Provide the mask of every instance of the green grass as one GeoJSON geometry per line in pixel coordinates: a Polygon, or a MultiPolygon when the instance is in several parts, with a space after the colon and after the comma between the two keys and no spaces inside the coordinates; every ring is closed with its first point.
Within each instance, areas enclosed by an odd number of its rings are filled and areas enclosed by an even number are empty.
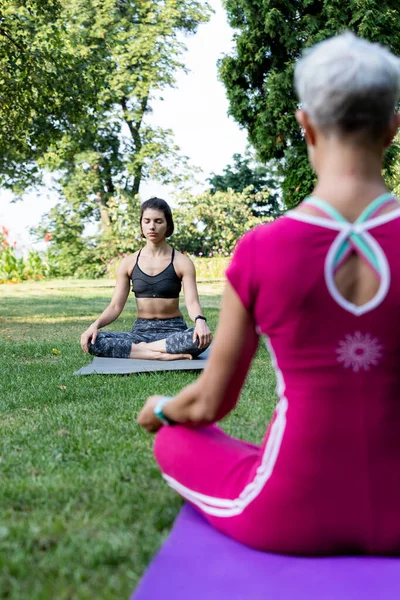
{"type": "MultiPolygon", "coordinates": [[[[147,396],[156,393],[172,395],[196,377],[196,373],[172,372],[122,376],[98,376],[74,377],[72,373],[92,359],[82,353],[79,344],[80,334],[108,304],[112,291],[113,281],[52,281],[0,286],[0,598],[23,600],[128,599],[147,565],[168,534],[181,505],[181,500],[163,483],[152,455],[152,437],[136,426],[135,417],[147,396]]],[[[229,434],[260,443],[275,402],[274,375],[264,348],[260,348],[237,408],[222,424],[229,434]]],[[[216,326],[222,283],[202,283],[200,287],[201,301],[213,330],[216,326]]],[[[129,330],[135,317],[132,299],[120,319],[110,327],[117,330],[129,330]]]]}

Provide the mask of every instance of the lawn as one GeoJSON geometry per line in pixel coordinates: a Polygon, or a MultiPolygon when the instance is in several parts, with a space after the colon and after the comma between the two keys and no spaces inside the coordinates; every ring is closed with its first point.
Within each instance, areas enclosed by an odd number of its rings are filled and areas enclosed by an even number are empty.
{"type": "MultiPolygon", "coordinates": [[[[184,385],[194,380],[196,373],[177,372],[119,376],[74,377],[72,373],[92,359],[81,351],[78,341],[81,333],[103,310],[111,297],[112,281],[49,281],[45,282],[0,286],[0,420],[0,597],[16,600],[128,599],[149,561],[168,534],[182,502],[162,481],[152,455],[152,437],[136,426],[135,416],[148,395],[158,393],[173,395],[184,385]]],[[[237,408],[221,425],[230,434],[259,443],[275,403],[275,378],[265,349],[260,347],[237,408]]],[[[216,327],[222,283],[201,283],[199,287],[202,305],[213,331],[216,327]]],[[[134,317],[134,301],[130,303],[118,322],[109,327],[118,330],[130,330],[134,317]]]]}

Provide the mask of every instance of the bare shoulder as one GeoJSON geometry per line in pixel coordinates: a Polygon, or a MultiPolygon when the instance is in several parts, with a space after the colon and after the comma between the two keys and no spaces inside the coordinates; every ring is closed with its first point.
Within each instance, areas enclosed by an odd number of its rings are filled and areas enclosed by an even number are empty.
{"type": "Polygon", "coordinates": [[[117,274],[123,276],[131,277],[134,266],[136,262],[139,251],[138,251],[134,253],[126,256],[122,259],[119,265],[117,274]]]}
{"type": "Polygon", "coordinates": [[[195,268],[194,264],[190,258],[186,255],[180,252],[175,250],[174,262],[174,266],[177,273],[180,276],[191,274],[195,272],[195,268]]]}

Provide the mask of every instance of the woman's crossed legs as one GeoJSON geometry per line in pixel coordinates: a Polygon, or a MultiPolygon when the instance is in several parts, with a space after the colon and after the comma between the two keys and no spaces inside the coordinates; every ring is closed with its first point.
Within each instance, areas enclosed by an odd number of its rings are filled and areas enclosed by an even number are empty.
{"type": "Polygon", "coordinates": [[[99,332],[94,343],[89,344],[89,351],[92,355],[105,357],[162,360],[167,361],[181,359],[189,359],[199,356],[205,349],[198,350],[197,342],[193,341],[194,328],[188,329],[182,317],[168,319],[136,319],[131,332],[117,332],[109,331],[99,332]]]}

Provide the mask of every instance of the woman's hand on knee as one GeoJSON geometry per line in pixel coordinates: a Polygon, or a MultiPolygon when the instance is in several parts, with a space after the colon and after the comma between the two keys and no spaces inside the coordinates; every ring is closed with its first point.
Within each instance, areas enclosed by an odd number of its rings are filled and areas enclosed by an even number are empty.
{"type": "Polygon", "coordinates": [[[198,340],[198,348],[201,349],[205,348],[209,346],[212,340],[212,334],[206,322],[201,319],[197,319],[193,334],[193,342],[197,342],[195,341],[198,340]]]}
{"type": "Polygon", "coordinates": [[[89,349],[88,350],[89,343],[94,343],[96,340],[98,332],[98,328],[96,325],[92,324],[81,336],[80,343],[82,348],[84,352],[88,353],[89,349]]]}

